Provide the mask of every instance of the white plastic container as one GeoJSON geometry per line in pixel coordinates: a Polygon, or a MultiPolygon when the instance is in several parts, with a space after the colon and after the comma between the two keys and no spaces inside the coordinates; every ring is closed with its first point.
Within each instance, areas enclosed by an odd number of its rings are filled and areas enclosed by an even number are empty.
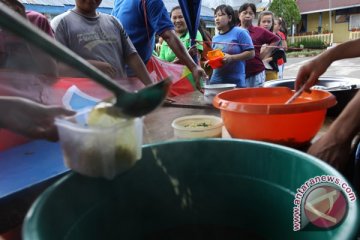
{"type": "Polygon", "coordinates": [[[108,179],[112,179],[118,174],[128,169],[134,165],[137,160],[141,158],[142,134],[142,127],[143,123],[141,118],[129,119],[124,119],[108,127],[93,127],[88,125],[88,118],[90,110],[70,117],[60,118],[55,119],[55,124],[57,125],[65,163],[67,167],[81,174],[92,177],[104,177],[108,179]]]}
{"type": "Polygon", "coordinates": [[[176,119],[172,122],[172,126],[174,130],[174,134],[175,138],[185,139],[194,138],[222,138],[222,130],[223,122],[221,118],[215,116],[207,115],[192,115],[190,116],[181,117],[176,119]]]}
{"type": "Polygon", "coordinates": [[[234,89],[236,86],[236,84],[213,84],[209,85],[204,85],[204,100],[206,104],[212,105],[213,100],[216,95],[221,92],[228,90],[234,89]]]}

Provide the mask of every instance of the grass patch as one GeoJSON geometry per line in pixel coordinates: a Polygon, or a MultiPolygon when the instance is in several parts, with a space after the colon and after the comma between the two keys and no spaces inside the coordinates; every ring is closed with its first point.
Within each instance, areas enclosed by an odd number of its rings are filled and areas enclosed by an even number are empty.
{"type": "Polygon", "coordinates": [[[287,52],[286,55],[288,57],[309,57],[318,55],[324,51],[324,49],[310,50],[306,49],[306,50],[290,52],[287,52]]]}

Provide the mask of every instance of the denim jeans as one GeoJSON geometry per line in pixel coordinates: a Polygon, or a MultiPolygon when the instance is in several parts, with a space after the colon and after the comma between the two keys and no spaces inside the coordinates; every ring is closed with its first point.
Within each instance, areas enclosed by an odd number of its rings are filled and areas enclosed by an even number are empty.
{"type": "Polygon", "coordinates": [[[265,74],[265,70],[255,75],[251,76],[247,78],[246,77],[245,83],[246,81],[246,86],[247,88],[256,87],[260,87],[265,81],[266,76],[265,74]]]}

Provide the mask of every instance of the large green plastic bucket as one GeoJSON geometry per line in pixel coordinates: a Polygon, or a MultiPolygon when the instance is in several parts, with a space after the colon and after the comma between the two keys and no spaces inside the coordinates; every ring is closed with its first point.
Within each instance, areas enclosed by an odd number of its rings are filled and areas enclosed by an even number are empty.
{"type": "Polygon", "coordinates": [[[336,170],[319,160],[296,150],[272,144],[250,141],[209,139],[201,140],[171,142],[145,146],[143,150],[143,158],[130,170],[111,181],[84,177],[77,174],[69,174],[44,192],[33,205],[26,217],[23,232],[24,240],[50,239],[85,240],[94,239],[117,239],[240,239],[352,239],[356,236],[359,225],[359,208],[356,201],[348,204],[348,211],[344,221],[329,230],[310,228],[293,232],[293,209],[296,190],[310,178],[321,175],[332,175],[344,179],[336,170]]]}

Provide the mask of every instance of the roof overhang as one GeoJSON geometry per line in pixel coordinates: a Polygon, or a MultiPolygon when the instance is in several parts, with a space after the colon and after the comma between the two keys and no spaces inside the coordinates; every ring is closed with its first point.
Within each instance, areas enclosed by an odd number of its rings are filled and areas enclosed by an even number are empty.
{"type": "Polygon", "coordinates": [[[334,8],[320,9],[312,11],[302,12],[300,13],[301,15],[310,14],[323,12],[327,12],[332,11],[344,9],[358,7],[360,7],[360,4],[355,4],[355,5],[340,7],[334,8]]]}

